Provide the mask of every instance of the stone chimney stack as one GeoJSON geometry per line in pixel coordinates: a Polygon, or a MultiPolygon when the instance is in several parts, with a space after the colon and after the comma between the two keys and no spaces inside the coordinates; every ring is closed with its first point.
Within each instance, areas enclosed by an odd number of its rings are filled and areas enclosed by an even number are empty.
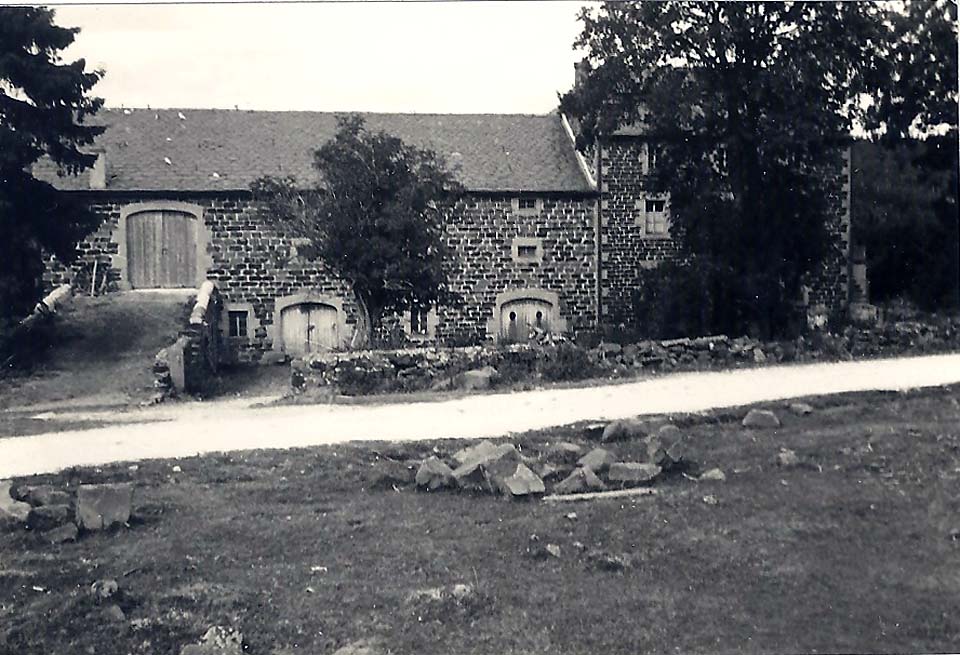
{"type": "Polygon", "coordinates": [[[106,155],[105,151],[100,151],[95,154],[97,154],[97,158],[95,163],[89,172],[89,189],[106,189],[107,169],[106,155]]]}

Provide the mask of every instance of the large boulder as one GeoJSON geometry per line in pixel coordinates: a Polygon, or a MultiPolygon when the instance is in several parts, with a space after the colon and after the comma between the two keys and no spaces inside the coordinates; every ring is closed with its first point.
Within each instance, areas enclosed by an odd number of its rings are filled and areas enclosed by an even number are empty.
{"type": "Polygon", "coordinates": [[[488,448],[476,451],[463,463],[453,471],[453,476],[459,486],[463,488],[495,488],[490,486],[488,470],[496,466],[498,470],[508,471],[515,470],[515,464],[521,463],[521,455],[511,443],[495,445],[493,449],[488,448]]]}
{"type": "Polygon", "coordinates": [[[491,366],[487,366],[480,368],[467,371],[461,374],[457,378],[457,386],[464,390],[485,390],[491,388],[493,384],[499,376],[498,370],[491,366]]]}
{"type": "Polygon", "coordinates": [[[578,463],[582,468],[589,469],[595,473],[601,473],[607,470],[612,463],[616,462],[616,456],[611,452],[601,448],[595,448],[579,459],[578,463]]]}
{"type": "Polygon", "coordinates": [[[648,462],[656,465],[665,470],[670,470],[680,465],[684,459],[685,453],[684,435],[676,426],[669,424],[663,426],[655,433],[645,439],[648,462]]]}
{"type": "Polygon", "coordinates": [[[243,635],[237,630],[218,626],[214,626],[207,631],[201,639],[201,643],[186,646],[181,649],[180,655],[243,655],[243,635]]]}
{"type": "Polygon", "coordinates": [[[742,421],[742,425],[747,428],[760,429],[778,428],[781,424],[779,419],[775,413],[771,410],[751,409],[742,421]]]}
{"type": "Polygon", "coordinates": [[[43,538],[49,543],[54,545],[63,543],[76,541],[79,535],[78,529],[74,523],[71,522],[43,533],[43,538]]]}
{"type": "Polygon", "coordinates": [[[517,463],[512,466],[514,472],[508,473],[510,466],[496,463],[488,469],[488,475],[492,485],[501,493],[513,498],[518,498],[541,494],[545,492],[544,482],[523,463],[517,463]]]}
{"type": "Polygon", "coordinates": [[[650,426],[644,421],[637,419],[620,419],[612,422],[605,427],[601,437],[602,443],[632,439],[641,439],[647,436],[650,432],[650,426]]]}
{"type": "Polygon", "coordinates": [[[17,493],[20,500],[28,503],[34,507],[50,505],[66,505],[70,504],[71,500],[70,494],[66,492],[45,484],[46,485],[24,486],[19,488],[17,493]]]}
{"type": "Polygon", "coordinates": [[[21,525],[26,523],[31,507],[28,503],[20,501],[14,499],[11,492],[12,488],[12,482],[3,480],[0,484],[0,526],[7,525],[21,525]]]}
{"type": "Polygon", "coordinates": [[[578,468],[566,478],[555,486],[553,490],[555,494],[573,494],[604,490],[606,486],[594,472],[588,468],[578,468]]]}
{"type": "Polygon", "coordinates": [[[621,484],[627,486],[652,482],[661,472],[660,466],[648,463],[622,462],[616,462],[611,464],[607,473],[607,478],[609,482],[621,484]]]}
{"type": "Polygon", "coordinates": [[[70,507],[67,505],[46,505],[32,508],[29,513],[27,519],[27,524],[30,529],[43,532],[48,531],[61,526],[68,522],[70,514],[70,507]]]}
{"type": "Polygon", "coordinates": [[[423,461],[415,475],[415,481],[418,487],[433,491],[438,489],[451,487],[455,485],[452,469],[435,456],[432,456],[423,461]]]}
{"type": "Polygon", "coordinates": [[[90,531],[105,529],[117,524],[127,524],[131,515],[134,486],[129,483],[117,483],[115,484],[102,484],[80,485],[77,491],[76,514],[76,522],[78,527],[90,531]]]}
{"type": "Polygon", "coordinates": [[[544,455],[547,460],[551,462],[563,464],[573,464],[582,454],[582,449],[579,445],[569,442],[558,442],[549,445],[544,451],[544,455]]]}

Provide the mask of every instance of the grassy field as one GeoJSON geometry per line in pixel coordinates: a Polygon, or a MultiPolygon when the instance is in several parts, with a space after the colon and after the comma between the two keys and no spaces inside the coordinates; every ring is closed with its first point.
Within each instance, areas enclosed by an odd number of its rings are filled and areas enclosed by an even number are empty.
{"type": "MultiPolygon", "coordinates": [[[[26,531],[0,533],[0,653],[176,653],[217,623],[240,628],[250,654],[328,653],[359,638],[377,641],[382,653],[640,653],[957,652],[960,638],[960,388],[902,394],[869,393],[811,400],[816,412],[802,418],[776,408],[785,422],[781,429],[746,431],[738,423],[745,409],[674,418],[688,435],[690,458],[727,473],[726,482],[699,482],[679,475],[657,483],[657,496],[576,503],[511,502],[491,496],[451,492],[426,493],[382,481],[383,457],[405,458],[455,452],[464,442],[345,446],[280,452],[261,451],[82,470],[31,479],[69,487],[78,483],[129,479],[137,484],[135,517],[128,528],[84,536],[76,543],[52,546],[26,531]],[[118,579],[124,619],[109,618],[88,592],[91,582],[104,578],[118,579]],[[472,586],[465,599],[411,600],[412,591],[458,583],[472,586]],[[780,469],[772,461],[782,446],[796,450],[802,465],[780,469]],[[560,546],[560,557],[534,557],[546,543],[560,546]]],[[[570,440],[589,445],[574,426],[512,439],[533,457],[551,441],[570,440]]],[[[640,456],[641,443],[623,442],[612,446],[625,460],[640,456]]]]}

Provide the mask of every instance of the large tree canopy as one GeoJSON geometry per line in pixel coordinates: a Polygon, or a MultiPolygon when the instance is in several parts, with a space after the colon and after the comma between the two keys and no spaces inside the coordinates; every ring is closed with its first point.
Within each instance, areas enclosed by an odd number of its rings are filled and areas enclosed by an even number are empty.
{"type": "Polygon", "coordinates": [[[253,184],[254,196],[265,203],[262,215],[288,234],[312,239],[318,259],[352,286],[362,317],[354,345],[362,345],[375,335],[384,313],[416,306],[427,308],[449,298],[447,283],[448,250],[445,243],[441,203],[456,194],[460,187],[436,153],[406,144],[401,139],[382,132],[368,132],[360,115],[339,116],[336,136],[316,150],[314,163],[321,176],[321,184],[314,188],[302,188],[295,179],[262,178],[253,184]]]}
{"type": "Polygon", "coordinates": [[[103,128],[84,125],[85,119],[99,110],[103,100],[87,95],[103,73],[87,71],[83,59],[64,64],[59,53],[72,43],[78,30],[55,26],[53,10],[27,7],[0,7],[0,235],[0,326],[23,315],[39,297],[43,266],[42,250],[50,251],[67,262],[73,258],[76,243],[97,225],[98,218],[87,209],[30,174],[30,167],[44,155],[49,156],[63,172],[75,174],[92,164],[97,157],[82,151],[103,128]]]}
{"type": "Polygon", "coordinates": [[[742,331],[751,327],[769,334],[783,329],[805,280],[829,254],[830,243],[825,228],[830,218],[828,175],[859,111],[856,94],[877,84],[877,43],[882,27],[882,12],[876,5],[863,3],[753,2],[615,2],[582,11],[584,29],[576,44],[586,50],[589,72],[585,80],[561,99],[561,109],[579,120],[581,147],[626,125],[640,126],[663,146],[652,188],[670,193],[672,232],[690,254],[702,294],[702,330],[742,331]]]}

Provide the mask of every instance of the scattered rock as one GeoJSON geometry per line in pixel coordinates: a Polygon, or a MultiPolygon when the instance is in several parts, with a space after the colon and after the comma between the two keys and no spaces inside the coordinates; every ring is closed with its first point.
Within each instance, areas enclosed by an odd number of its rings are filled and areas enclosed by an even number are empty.
{"type": "Polygon", "coordinates": [[[726,477],[725,473],[719,468],[712,468],[702,474],[699,478],[699,480],[704,481],[724,481],[726,477]]]}
{"type": "Polygon", "coordinates": [[[771,410],[751,409],[742,421],[743,426],[749,428],[757,428],[761,429],[768,428],[778,428],[781,424],[779,419],[775,413],[771,410]]]}
{"type": "Polygon", "coordinates": [[[71,496],[66,492],[55,488],[51,485],[39,485],[35,486],[27,486],[21,487],[18,491],[19,500],[26,502],[35,507],[51,505],[69,505],[71,501],[71,496]]]}
{"type": "Polygon", "coordinates": [[[490,441],[485,440],[477,444],[461,449],[452,455],[452,459],[459,465],[463,465],[472,462],[481,462],[485,458],[490,456],[497,452],[500,446],[490,441]]]}
{"type": "Polygon", "coordinates": [[[485,390],[490,388],[499,377],[498,371],[493,366],[486,366],[482,368],[470,370],[463,373],[458,376],[458,386],[464,390],[485,390]]]}
{"type": "Polygon", "coordinates": [[[55,545],[67,542],[74,542],[78,537],[79,532],[75,524],[71,522],[46,532],[42,536],[47,542],[55,545]]]}
{"type": "Polygon", "coordinates": [[[805,416],[811,414],[813,411],[813,407],[807,403],[799,402],[794,402],[789,405],[789,410],[793,413],[800,416],[805,416]]]}
{"type": "Polygon", "coordinates": [[[719,502],[715,496],[711,494],[712,495],[707,495],[702,498],[703,502],[709,505],[717,505],[719,502]]]}
{"type": "Polygon", "coordinates": [[[578,464],[585,469],[589,469],[595,473],[601,473],[608,469],[610,465],[616,461],[615,455],[610,451],[600,448],[595,448],[579,459],[578,464]]]}
{"type": "Polygon", "coordinates": [[[605,423],[591,423],[584,426],[583,435],[587,439],[595,441],[601,439],[603,433],[608,424],[605,423]]]}
{"type": "Polygon", "coordinates": [[[795,451],[785,448],[781,448],[774,459],[775,464],[780,467],[788,468],[797,466],[800,464],[800,460],[795,451]]]}
{"type": "Polygon", "coordinates": [[[543,494],[545,491],[544,482],[523,463],[513,464],[514,472],[508,475],[503,475],[504,470],[496,471],[491,471],[490,476],[494,487],[504,494],[514,498],[543,494]]]}
{"type": "Polygon", "coordinates": [[[126,616],[122,609],[117,605],[113,604],[104,609],[104,616],[109,620],[121,622],[126,620],[126,616]]]}
{"type": "Polygon", "coordinates": [[[12,482],[8,481],[4,481],[0,483],[0,527],[6,524],[21,525],[26,523],[31,507],[28,503],[20,501],[14,499],[11,493],[12,486],[12,482]]]}
{"type": "Polygon", "coordinates": [[[464,488],[491,488],[488,470],[495,468],[505,478],[517,470],[510,467],[521,462],[521,455],[512,444],[507,443],[496,446],[491,450],[479,451],[453,471],[453,476],[458,485],[464,488]]]}
{"type": "Polygon", "coordinates": [[[659,465],[647,463],[621,462],[616,462],[611,464],[607,473],[607,479],[611,482],[618,482],[624,485],[639,484],[650,482],[656,478],[662,471],[659,465]]]}
{"type": "Polygon", "coordinates": [[[91,596],[98,602],[112,598],[119,592],[119,585],[115,579],[103,579],[98,580],[91,584],[90,591],[91,596]]]}
{"type": "Polygon", "coordinates": [[[129,483],[114,484],[80,485],[77,492],[76,515],[76,524],[82,529],[91,531],[105,529],[115,524],[125,524],[129,521],[132,507],[133,485],[129,483]]]}
{"type": "Polygon", "coordinates": [[[453,487],[455,483],[452,469],[435,456],[431,456],[421,464],[415,476],[415,481],[417,486],[432,491],[444,488],[453,487]]]}
{"type": "Polygon", "coordinates": [[[200,645],[189,645],[181,648],[180,655],[242,655],[243,636],[238,630],[226,628],[219,626],[213,626],[202,636],[200,645]]]}
{"type": "Polygon", "coordinates": [[[561,550],[559,545],[553,544],[547,544],[545,547],[546,552],[551,556],[555,558],[561,558],[561,550]]]}
{"type": "Polygon", "coordinates": [[[569,476],[554,487],[553,491],[557,494],[576,494],[585,492],[602,490],[606,488],[604,484],[591,469],[585,468],[578,468],[569,476]]]}
{"type": "Polygon", "coordinates": [[[572,468],[566,465],[561,466],[551,463],[546,463],[541,465],[537,471],[536,471],[540,478],[546,481],[547,480],[558,479],[567,475],[571,472],[572,468]]]}
{"type": "Polygon", "coordinates": [[[27,524],[30,529],[43,532],[48,531],[61,526],[68,522],[70,514],[70,507],[67,505],[48,505],[33,507],[30,511],[27,518],[27,524]]]}
{"type": "Polygon", "coordinates": [[[649,426],[645,422],[638,419],[621,419],[613,422],[607,425],[602,434],[601,441],[605,443],[633,439],[641,439],[647,436],[650,432],[649,426]]]}
{"type": "Polygon", "coordinates": [[[590,552],[587,557],[588,563],[592,566],[600,570],[615,572],[623,571],[630,567],[631,563],[629,558],[624,554],[615,554],[604,551],[590,552]]]}
{"type": "Polygon", "coordinates": [[[578,518],[578,516],[576,512],[570,512],[565,515],[565,518],[569,520],[574,521],[578,518]]]}
{"type": "Polygon", "coordinates": [[[545,451],[545,455],[548,461],[565,464],[572,464],[582,455],[582,449],[579,445],[569,442],[558,442],[550,445],[545,451]]]}
{"type": "Polygon", "coordinates": [[[260,364],[265,366],[286,364],[290,359],[289,355],[286,353],[278,351],[269,351],[264,353],[260,360],[260,364]]]}

